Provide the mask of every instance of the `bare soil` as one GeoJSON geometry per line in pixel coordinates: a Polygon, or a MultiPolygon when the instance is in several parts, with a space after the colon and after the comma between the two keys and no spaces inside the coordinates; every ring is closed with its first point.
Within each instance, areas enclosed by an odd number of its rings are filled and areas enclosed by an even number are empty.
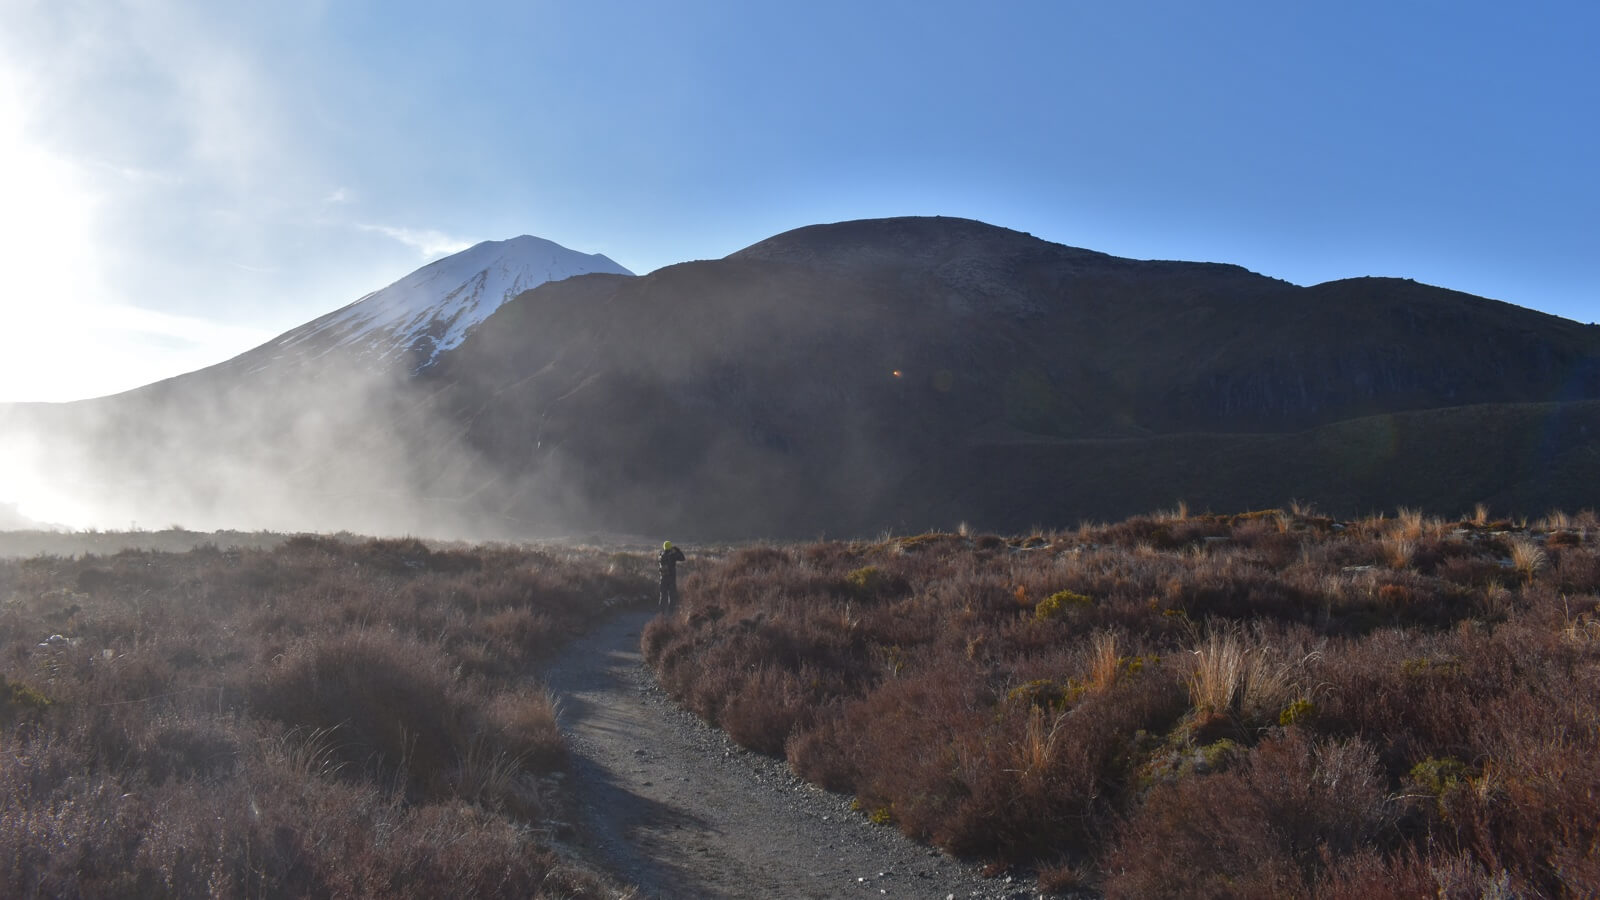
{"type": "Polygon", "coordinates": [[[918,843],[851,810],[850,799],[802,782],[779,760],[748,752],[665,697],[643,664],[639,647],[641,630],[655,613],[627,610],[575,641],[546,672],[546,685],[561,707],[560,722],[569,740],[583,856],[648,897],[709,897],[828,898],[838,897],[1023,898],[1034,896],[1031,880],[983,877],[975,868],[918,843]]]}

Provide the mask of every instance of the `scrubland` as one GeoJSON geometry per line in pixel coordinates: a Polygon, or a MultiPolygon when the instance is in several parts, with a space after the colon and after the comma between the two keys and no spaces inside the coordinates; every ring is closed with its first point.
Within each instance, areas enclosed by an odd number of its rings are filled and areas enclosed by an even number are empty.
{"type": "Polygon", "coordinates": [[[604,612],[608,600],[645,595],[652,574],[643,557],[590,551],[496,547],[435,548],[415,540],[358,541],[296,536],[271,549],[203,547],[180,553],[137,550],[78,558],[47,556],[0,562],[0,895],[8,897],[413,897],[592,896],[603,892],[600,879],[552,848],[550,836],[566,818],[560,786],[565,753],[551,701],[526,675],[543,656],[604,612]]]}
{"type": "Polygon", "coordinates": [[[1409,512],[1342,524],[1298,508],[1229,516],[1163,514],[1023,538],[947,534],[742,549],[686,578],[683,609],[648,626],[642,645],[664,688],[747,747],[785,757],[799,775],[856,797],[863,815],[966,857],[1036,871],[1044,888],[1093,890],[1117,897],[1364,897],[1595,896],[1600,883],[1600,524],[1592,513],[1525,522],[1492,521],[1486,510],[1456,522],[1409,512]]]}

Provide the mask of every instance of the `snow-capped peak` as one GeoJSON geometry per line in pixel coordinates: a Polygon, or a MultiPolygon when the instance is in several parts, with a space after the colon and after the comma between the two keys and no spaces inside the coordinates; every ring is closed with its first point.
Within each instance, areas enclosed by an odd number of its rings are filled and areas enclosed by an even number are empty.
{"type": "Polygon", "coordinates": [[[432,364],[439,354],[460,344],[470,330],[510,299],[543,283],[589,273],[633,274],[603,254],[583,254],[542,238],[525,235],[502,241],[487,241],[429,264],[386,287],[286,334],[276,342],[285,349],[310,341],[319,353],[341,347],[379,360],[404,359],[415,372],[432,364]]]}

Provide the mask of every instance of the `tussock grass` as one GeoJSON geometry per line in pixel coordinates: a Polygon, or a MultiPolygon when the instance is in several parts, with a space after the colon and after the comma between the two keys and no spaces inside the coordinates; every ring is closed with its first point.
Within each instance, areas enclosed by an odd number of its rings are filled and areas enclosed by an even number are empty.
{"type": "Polygon", "coordinates": [[[1400,532],[1386,536],[1382,540],[1383,553],[1386,560],[1392,568],[1403,570],[1408,568],[1412,565],[1418,549],[1418,542],[1414,539],[1403,535],[1409,533],[1403,528],[1400,532]]]}
{"type": "Polygon", "coordinates": [[[1425,520],[1422,511],[1404,507],[1397,509],[1397,516],[1394,522],[1396,534],[1404,540],[1413,542],[1419,540],[1423,535],[1425,520]]]}
{"type": "Polygon", "coordinates": [[[1510,556],[1513,568],[1530,582],[1536,573],[1547,565],[1548,557],[1544,549],[1532,540],[1520,536],[1510,541],[1510,556]]]}
{"type": "Polygon", "coordinates": [[[1592,514],[1547,518],[1532,529],[1488,518],[1446,523],[1413,510],[1338,524],[1300,504],[1232,516],[1167,513],[1023,538],[953,534],[741,550],[686,581],[684,610],[647,626],[642,647],[666,689],[748,746],[783,757],[804,778],[857,795],[864,810],[891,810],[893,826],[949,850],[1002,865],[1033,864],[1050,884],[1123,896],[1588,896],[1600,883],[1600,828],[1588,806],[1600,792],[1600,554],[1592,514]],[[1429,761],[1452,777],[1419,780],[1429,761]]]}
{"type": "Polygon", "coordinates": [[[133,550],[75,559],[46,556],[0,562],[0,845],[6,848],[0,879],[2,896],[602,896],[602,881],[563,862],[535,838],[534,825],[568,815],[545,779],[567,759],[548,696],[522,682],[530,665],[602,613],[609,599],[647,594],[647,577],[596,552],[502,547],[438,547],[415,540],[368,541],[300,536],[229,549],[206,546],[183,552],[133,550]]]}
{"type": "Polygon", "coordinates": [[[1192,706],[1202,712],[1258,719],[1268,714],[1275,716],[1290,698],[1293,686],[1293,667],[1275,656],[1271,647],[1261,645],[1251,646],[1230,630],[1210,635],[1202,645],[1191,652],[1194,662],[1185,680],[1192,706]]]}
{"type": "Polygon", "coordinates": [[[1090,649],[1090,661],[1087,674],[1087,685],[1089,690],[1104,691],[1114,683],[1123,667],[1124,659],[1120,652],[1121,648],[1118,634],[1113,631],[1105,631],[1097,634],[1092,639],[1090,649]]]}

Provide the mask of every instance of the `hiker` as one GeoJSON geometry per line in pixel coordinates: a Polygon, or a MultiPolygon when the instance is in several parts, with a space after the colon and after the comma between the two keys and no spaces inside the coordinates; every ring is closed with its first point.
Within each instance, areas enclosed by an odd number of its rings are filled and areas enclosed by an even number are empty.
{"type": "Polygon", "coordinates": [[[676,584],[676,563],[686,561],[685,555],[669,541],[664,541],[659,559],[660,585],[659,606],[670,611],[679,599],[676,584]]]}

